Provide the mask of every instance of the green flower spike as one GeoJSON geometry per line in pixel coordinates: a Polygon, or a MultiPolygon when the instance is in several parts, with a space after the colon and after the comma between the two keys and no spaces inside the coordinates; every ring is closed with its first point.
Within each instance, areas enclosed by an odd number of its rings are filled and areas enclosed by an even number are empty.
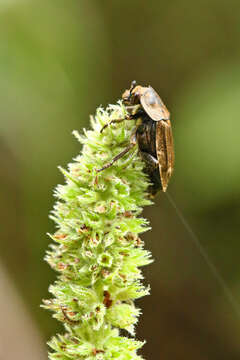
{"type": "Polygon", "coordinates": [[[125,117],[127,113],[125,106],[120,102],[116,105],[111,105],[105,110],[98,107],[95,118],[91,119],[92,130],[84,130],[84,137],[74,130],[74,134],[83,146],[81,154],[68,166],[68,170],[60,169],[65,177],[66,184],[57,186],[55,193],[57,200],[51,215],[57,226],[57,231],[51,237],[55,243],[51,245],[51,250],[47,252],[46,259],[50,266],[58,272],[58,280],[48,289],[54,298],[44,301],[44,307],[53,311],[53,316],[64,324],[65,334],[53,337],[49,343],[50,349],[49,360],[141,360],[141,356],[137,355],[137,351],[144,343],[134,339],[134,328],[141,310],[135,307],[134,300],[149,294],[149,288],[144,287],[141,281],[143,277],[139,268],[152,262],[150,253],[143,249],[143,244],[138,235],[148,229],[146,220],[139,217],[143,206],[152,203],[147,197],[148,178],[143,171],[144,165],[134,149],[107,169],[98,173],[95,169],[99,169],[125,148],[129,141],[131,133],[135,125],[135,121],[127,121],[109,126],[101,133],[101,128],[112,120],[125,117]],[[131,336],[127,337],[121,335],[121,329],[127,330],[131,336]]]}

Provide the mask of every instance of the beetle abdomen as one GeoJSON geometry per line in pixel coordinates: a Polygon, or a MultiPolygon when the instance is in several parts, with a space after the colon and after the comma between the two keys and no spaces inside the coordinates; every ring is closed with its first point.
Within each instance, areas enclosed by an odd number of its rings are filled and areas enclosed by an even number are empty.
{"type": "Polygon", "coordinates": [[[156,144],[156,123],[147,116],[144,116],[143,120],[142,118],[142,122],[138,127],[136,133],[139,149],[141,151],[143,151],[150,154],[156,158],[157,158],[156,147],[155,142],[156,144]]]}
{"type": "Polygon", "coordinates": [[[138,125],[136,133],[139,150],[142,157],[145,162],[145,171],[150,178],[151,184],[148,190],[150,194],[155,195],[162,187],[162,186],[157,157],[156,146],[156,127],[157,123],[150,118],[146,113],[141,119],[142,123],[138,125]],[[149,157],[145,155],[150,155],[150,159],[146,159],[149,157]]]}

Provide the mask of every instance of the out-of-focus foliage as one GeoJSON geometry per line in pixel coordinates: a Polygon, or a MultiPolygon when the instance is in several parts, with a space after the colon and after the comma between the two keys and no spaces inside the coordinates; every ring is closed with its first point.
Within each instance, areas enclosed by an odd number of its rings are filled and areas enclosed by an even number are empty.
{"type": "Polygon", "coordinates": [[[24,287],[25,294],[34,304],[34,312],[38,312],[38,305],[43,293],[47,291],[46,284],[41,281],[50,273],[45,266],[39,272],[39,266],[48,242],[44,234],[49,230],[47,214],[43,214],[42,209],[50,208],[52,190],[58,179],[56,165],[69,160],[74,152],[74,143],[70,136],[72,129],[80,127],[88,122],[88,114],[97,101],[102,101],[108,78],[107,73],[103,78],[102,73],[108,63],[108,59],[103,22],[93,5],[82,2],[81,6],[76,1],[57,1],[50,2],[44,1],[38,3],[22,1],[0,13],[0,65],[1,131],[1,156],[4,168],[2,172],[4,184],[1,188],[4,206],[1,211],[6,219],[3,223],[8,241],[1,244],[1,248],[5,261],[9,261],[20,285],[24,287]],[[12,197],[12,208],[4,208],[9,202],[9,196],[12,197]],[[19,252],[23,256],[19,265],[19,252]],[[16,254],[12,248],[16,242],[16,254]],[[14,242],[10,248],[9,241],[14,242]],[[95,66],[97,60],[99,67],[95,66]],[[17,227],[13,226],[17,221],[17,227]]]}
{"type": "MultiPolygon", "coordinates": [[[[134,78],[142,84],[151,84],[159,93],[171,111],[176,147],[176,169],[168,189],[182,210],[237,299],[239,299],[239,165],[239,74],[240,52],[239,42],[240,26],[240,2],[235,0],[221,1],[214,0],[206,1],[177,0],[172,2],[152,0],[148,1],[90,1],[58,0],[46,1],[6,0],[0,2],[0,100],[1,104],[0,137],[1,182],[0,190],[1,204],[0,209],[2,236],[0,245],[1,259],[6,265],[21,295],[29,307],[43,337],[47,338],[56,331],[54,322],[50,323],[48,315],[38,308],[42,298],[47,296],[47,288],[54,276],[42,259],[49,240],[44,234],[53,229],[46,216],[52,207],[52,189],[60,180],[56,166],[67,162],[78,151],[70,132],[88,125],[88,114],[93,113],[98,105],[114,102],[134,78]]],[[[240,333],[239,320],[192,243],[189,236],[164,195],[159,194],[156,205],[148,209],[145,215],[151,219],[153,231],[144,237],[156,260],[146,274],[148,280],[152,285],[152,295],[143,301],[144,315],[137,333],[149,341],[144,348],[145,359],[239,359],[240,353],[239,341],[240,333]]]]}
{"type": "Polygon", "coordinates": [[[219,66],[212,72],[203,75],[203,78],[193,85],[187,88],[177,104],[178,110],[178,136],[176,140],[176,147],[179,153],[179,163],[184,165],[183,170],[178,172],[182,179],[188,178],[186,195],[190,204],[193,202],[195,207],[207,209],[213,207],[223,206],[228,199],[240,199],[240,156],[239,135],[240,131],[239,110],[240,86],[240,74],[239,65],[229,63],[229,70],[219,66]],[[197,170],[201,168],[201,173],[197,170]]]}
{"type": "Polygon", "coordinates": [[[1,335],[0,340],[0,348],[5,360],[13,360],[11,359],[25,360],[34,357],[35,360],[45,360],[47,352],[43,340],[39,337],[39,332],[34,323],[34,319],[29,316],[26,304],[25,305],[23,299],[21,299],[4,269],[0,264],[0,290],[1,326],[0,331],[1,335]],[[9,346],[9,339],[12,339],[14,346],[9,346]]]}

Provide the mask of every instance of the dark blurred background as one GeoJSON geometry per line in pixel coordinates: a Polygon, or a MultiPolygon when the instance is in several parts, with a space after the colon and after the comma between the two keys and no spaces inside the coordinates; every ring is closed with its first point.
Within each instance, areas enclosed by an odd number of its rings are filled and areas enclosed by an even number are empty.
{"type": "MultiPolygon", "coordinates": [[[[240,2],[236,0],[201,0],[197,2],[187,0],[159,1],[123,0],[119,1],[55,0],[50,1],[0,0],[0,102],[1,106],[0,157],[1,162],[0,181],[1,254],[0,299],[1,318],[0,333],[0,357],[9,360],[47,359],[45,341],[61,328],[50,314],[39,308],[42,298],[48,298],[47,288],[57,276],[42,259],[50,241],[45,234],[55,229],[47,217],[54,201],[52,194],[54,186],[63,180],[56,165],[66,165],[79,151],[79,145],[71,135],[71,130],[89,126],[89,114],[94,113],[97,106],[115,102],[134,78],[142,85],[151,84],[161,96],[171,111],[176,153],[176,169],[169,187],[169,193],[188,222],[231,291],[236,302],[240,304],[239,234],[240,196],[240,148],[239,143],[240,121],[239,111],[240,97],[240,2]]],[[[137,302],[144,309],[137,331],[137,338],[148,340],[141,354],[148,360],[191,360],[236,360],[240,358],[240,305],[235,309],[226,297],[165,194],[161,193],[157,196],[155,205],[145,209],[144,214],[151,222],[153,230],[144,235],[146,247],[152,251],[156,262],[144,269],[147,283],[151,283],[152,295],[137,302]]]]}

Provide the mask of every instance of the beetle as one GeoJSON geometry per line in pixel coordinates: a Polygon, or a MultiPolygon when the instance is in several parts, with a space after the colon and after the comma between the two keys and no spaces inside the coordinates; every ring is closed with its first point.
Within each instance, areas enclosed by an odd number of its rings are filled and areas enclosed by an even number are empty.
{"type": "Polygon", "coordinates": [[[145,163],[145,171],[149,176],[152,184],[148,190],[151,195],[155,195],[158,190],[166,191],[171,176],[174,168],[174,151],[173,138],[169,112],[160,97],[151,86],[145,87],[138,85],[133,81],[130,88],[124,92],[122,96],[123,102],[125,104],[129,114],[125,119],[115,119],[102,127],[101,132],[108,126],[113,123],[117,123],[126,120],[137,120],[136,127],[131,137],[129,145],[119,154],[112,159],[112,161],[104,165],[101,169],[97,170],[99,172],[111,166],[116,161],[126,154],[127,152],[138,144],[139,153],[145,163]]]}

